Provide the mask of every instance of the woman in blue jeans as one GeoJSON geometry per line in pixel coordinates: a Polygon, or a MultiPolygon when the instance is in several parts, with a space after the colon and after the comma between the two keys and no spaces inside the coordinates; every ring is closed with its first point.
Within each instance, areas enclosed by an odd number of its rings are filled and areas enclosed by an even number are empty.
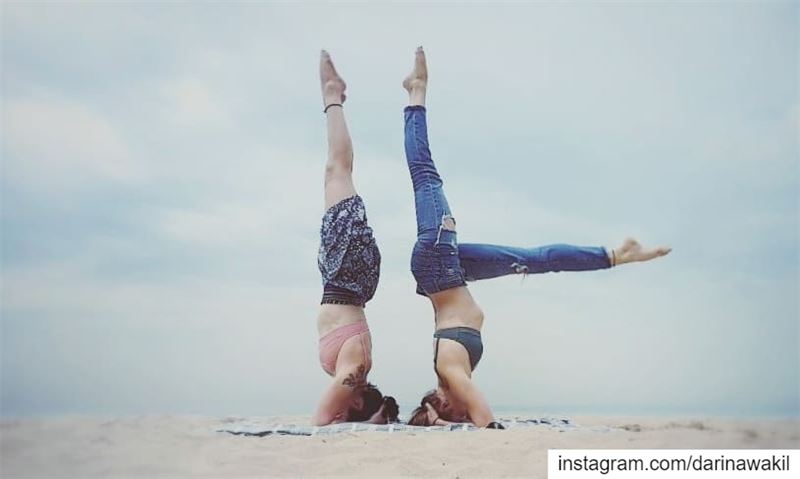
{"type": "Polygon", "coordinates": [[[483,321],[483,313],[466,286],[466,282],[508,275],[562,271],[580,271],[604,269],[630,262],[646,261],[670,253],[670,248],[645,249],[633,239],[627,239],[619,248],[583,247],[560,244],[529,248],[512,247],[482,244],[458,244],[455,222],[443,191],[443,184],[434,164],[428,144],[425,101],[428,76],[424,52],[421,47],[416,50],[414,69],[402,84],[409,94],[409,105],[405,110],[405,149],[415,197],[418,237],[412,253],[411,269],[417,283],[417,293],[430,297],[435,313],[434,369],[438,377],[438,386],[423,397],[419,407],[412,414],[409,425],[441,425],[453,422],[471,422],[480,427],[503,428],[494,419],[491,409],[470,376],[481,358],[483,349],[480,332],[483,321]]]}

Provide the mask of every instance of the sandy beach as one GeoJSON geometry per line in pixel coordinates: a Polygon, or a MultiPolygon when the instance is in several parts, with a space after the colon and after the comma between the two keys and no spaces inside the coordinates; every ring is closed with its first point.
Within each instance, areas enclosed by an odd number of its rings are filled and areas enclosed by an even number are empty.
{"type": "MultiPolygon", "coordinates": [[[[564,431],[536,426],[504,431],[402,433],[366,432],[307,437],[286,436],[242,437],[214,431],[236,419],[184,416],[140,416],[115,418],[85,417],[2,419],[0,475],[4,478],[107,477],[320,477],[324,476],[375,477],[546,477],[548,448],[800,448],[800,419],[755,419],[605,417],[595,416],[569,418],[578,426],[564,431]]],[[[308,417],[262,418],[267,422],[307,424],[308,417]]]]}

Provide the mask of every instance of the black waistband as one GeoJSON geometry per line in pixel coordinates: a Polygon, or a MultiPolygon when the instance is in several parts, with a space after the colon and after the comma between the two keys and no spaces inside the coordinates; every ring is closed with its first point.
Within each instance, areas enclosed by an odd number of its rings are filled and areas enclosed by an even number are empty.
{"type": "Polygon", "coordinates": [[[446,328],[436,330],[434,334],[434,338],[438,338],[453,339],[448,336],[453,334],[462,333],[466,333],[476,335],[480,338],[481,334],[480,331],[474,328],[462,326],[446,328]]]}
{"type": "Polygon", "coordinates": [[[353,305],[362,307],[366,305],[363,300],[355,293],[347,289],[327,284],[324,288],[322,299],[320,304],[330,304],[353,305]]]}

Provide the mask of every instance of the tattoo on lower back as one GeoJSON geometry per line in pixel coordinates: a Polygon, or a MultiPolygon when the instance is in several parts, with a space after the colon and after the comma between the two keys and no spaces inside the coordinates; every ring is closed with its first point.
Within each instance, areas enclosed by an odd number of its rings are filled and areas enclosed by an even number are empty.
{"type": "Polygon", "coordinates": [[[366,370],[365,365],[361,364],[357,369],[356,372],[350,374],[343,380],[342,384],[351,388],[356,389],[362,387],[366,385],[366,370]]]}

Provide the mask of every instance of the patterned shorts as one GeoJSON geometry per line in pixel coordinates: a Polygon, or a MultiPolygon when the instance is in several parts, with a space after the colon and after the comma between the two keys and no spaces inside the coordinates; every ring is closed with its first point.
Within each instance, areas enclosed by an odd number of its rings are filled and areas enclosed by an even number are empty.
{"type": "Polygon", "coordinates": [[[318,257],[318,266],[321,273],[324,290],[322,303],[365,305],[373,296],[377,288],[380,270],[381,257],[372,230],[368,225],[363,199],[358,194],[341,201],[328,209],[323,217],[320,233],[321,240],[318,257]]]}

